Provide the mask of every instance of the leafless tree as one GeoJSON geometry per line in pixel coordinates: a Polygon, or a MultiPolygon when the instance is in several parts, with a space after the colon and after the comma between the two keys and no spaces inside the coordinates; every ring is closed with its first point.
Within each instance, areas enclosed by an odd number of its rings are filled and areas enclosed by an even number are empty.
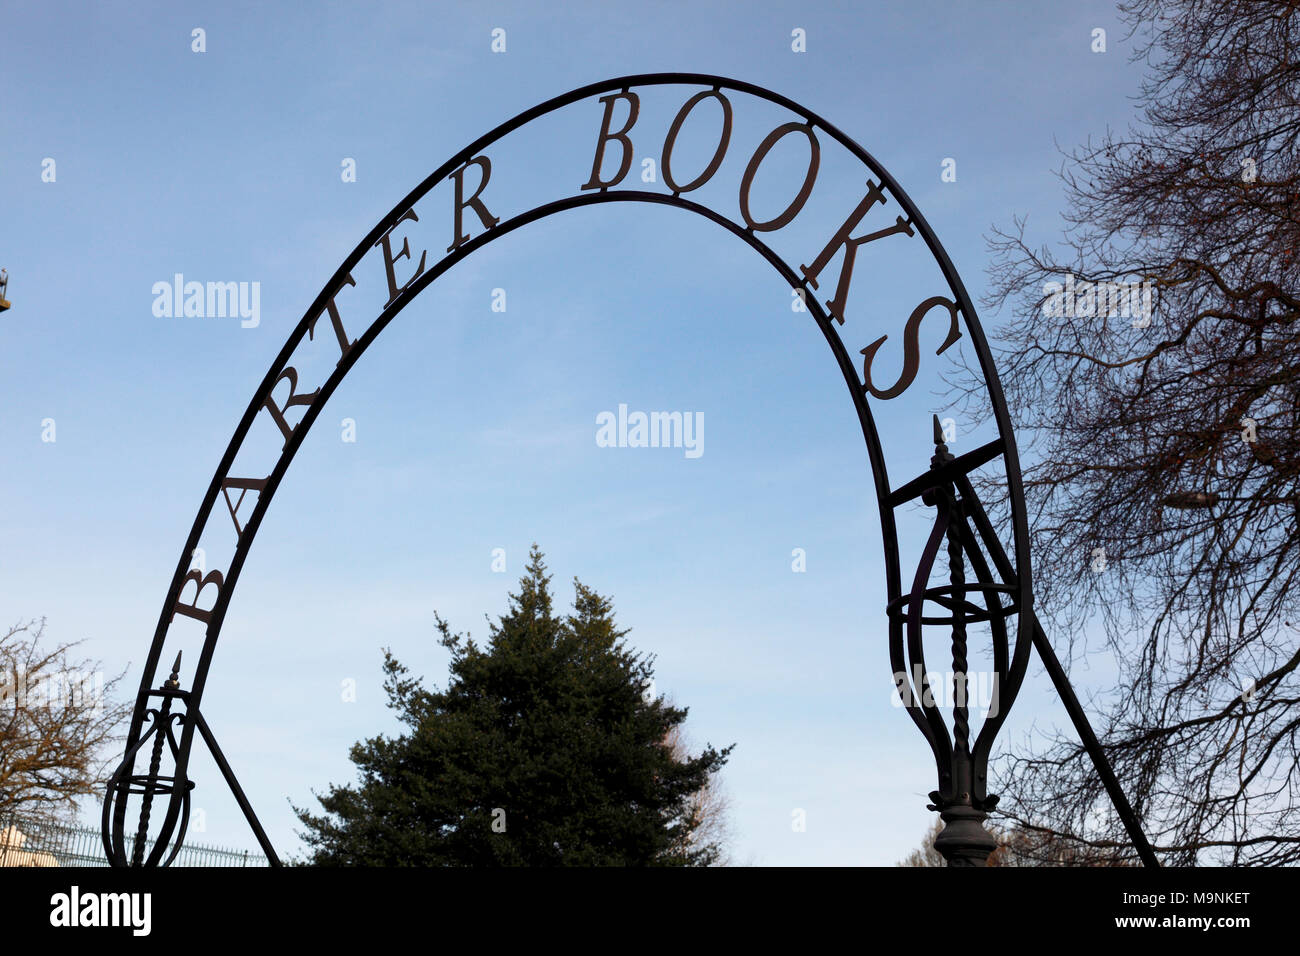
{"type": "MultiPolygon", "coordinates": [[[[987,865],[991,867],[1064,866],[1090,866],[1101,867],[1130,865],[1122,854],[1113,850],[1101,851],[1049,830],[1027,828],[1020,825],[1014,825],[1008,828],[990,827],[998,845],[988,859],[987,865]]],[[[947,865],[942,855],[935,847],[935,841],[943,828],[943,822],[936,819],[924,836],[921,847],[913,851],[896,865],[903,867],[942,867],[947,865]]]]}
{"type": "Polygon", "coordinates": [[[934,846],[935,840],[944,827],[942,821],[936,819],[927,830],[920,848],[913,851],[896,865],[902,867],[945,867],[946,863],[942,855],[934,846]]]}
{"type": "MultiPolygon", "coordinates": [[[[1115,767],[1165,864],[1271,865],[1300,862],[1300,808],[1297,804],[1300,683],[1300,589],[1300,219],[1300,4],[1293,0],[1134,0],[1120,4],[1147,75],[1139,95],[1143,114],[1125,134],[1112,132],[1067,154],[1062,166],[1067,229],[1053,248],[1031,245],[1023,218],[994,233],[991,307],[1008,311],[998,362],[1021,440],[1034,545],[1036,605],[1049,633],[1075,659],[1104,652],[1120,670],[1113,689],[1088,704],[1115,767]]],[[[1001,767],[1002,808],[1012,823],[1111,860],[1132,858],[1087,756],[1070,734],[1035,736],[1001,767]]]]}
{"type": "MultiPolygon", "coordinates": [[[[687,808],[695,825],[689,829],[689,840],[696,845],[715,845],[720,848],[720,854],[712,865],[719,866],[730,866],[735,862],[730,854],[733,836],[730,818],[731,803],[717,774],[712,774],[703,788],[693,795],[687,808]]],[[[680,724],[672,728],[664,739],[664,744],[680,762],[692,757],[690,744],[680,724]]]]}
{"type": "Polygon", "coordinates": [[[77,643],[46,645],[44,641],[45,620],[15,624],[0,636],[0,822],[25,828],[70,818],[80,797],[98,793],[106,777],[107,761],[115,752],[110,746],[129,711],[127,704],[113,702],[113,693],[123,674],[106,677],[99,661],[73,659],[77,643]]]}

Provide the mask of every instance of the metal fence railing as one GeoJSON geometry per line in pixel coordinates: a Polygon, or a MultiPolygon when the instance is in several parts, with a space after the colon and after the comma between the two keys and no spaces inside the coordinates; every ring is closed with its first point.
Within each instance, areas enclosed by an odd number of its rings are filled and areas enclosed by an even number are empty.
{"type": "MultiPolygon", "coordinates": [[[[103,849],[100,830],[90,827],[47,823],[18,825],[11,819],[0,815],[0,867],[107,867],[108,863],[103,849]]],[[[172,865],[186,867],[265,867],[269,865],[265,855],[248,851],[184,843],[172,865]]],[[[134,837],[127,835],[126,852],[130,858],[134,847],[134,837]]],[[[149,840],[145,853],[152,849],[154,842],[149,840]]]]}

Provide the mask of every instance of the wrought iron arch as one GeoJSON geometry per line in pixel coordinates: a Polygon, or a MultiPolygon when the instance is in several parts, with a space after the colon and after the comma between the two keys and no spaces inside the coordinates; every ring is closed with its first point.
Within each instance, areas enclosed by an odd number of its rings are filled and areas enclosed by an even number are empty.
{"type": "MultiPolygon", "coordinates": [[[[453,266],[489,243],[539,219],[580,207],[617,202],[656,203],[686,210],[718,224],[753,247],[803,299],[834,355],[851,397],[867,447],[880,515],[887,585],[890,658],[908,712],[934,751],[939,788],[930,796],[947,823],[945,852],[955,864],[980,862],[993,846],[981,823],[998,798],[987,793],[986,767],[990,749],[1025,676],[1031,646],[1037,647],[1143,860],[1153,866],[1155,859],[1034,614],[1029,539],[1018,453],[1009,414],[990,350],[965,287],[930,225],[892,176],[862,147],[814,112],[778,94],[752,84],[704,74],[661,73],[621,77],[582,87],[526,110],[457,152],[411,191],[366,235],[330,278],[285,342],[242,416],[211,481],[178,561],[146,659],[123,759],[108,783],[102,816],[103,843],[113,866],[166,866],[176,857],[187,827],[191,789],[186,768],[196,732],[204,739],[264,850],[275,864],[278,858],[199,709],[208,673],[231,597],[260,524],[291,462],[330,396],[382,330],[422,291],[453,266]],[[914,328],[940,301],[949,308],[950,334],[940,353],[964,333],[968,335],[987,387],[998,439],[957,458],[948,453],[936,426],[936,451],[929,471],[892,487],[868,395],[886,400],[904,390],[910,378],[883,392],[858,373],[833,323],[844,319],[808,293],[818,282],[777,254],[758,234],[789,224],[753,223],[742,199],[745,225],[685,196],[698,182],[679,186],[666,174],[671,193],[599,185],[604,147],[621,136],[610,128],[614,100],[636,89],[672,85],[696,88],[672,127],[671,139],[694,103],[710,95],[723,101],[727,124],[720,147],[700,180],[714,176],[728,143],[731,107],[722,91],[749,95],[783,108],[800,119],[774,130],[753,155],[747,181],[779,132],[805,129],[815,152],[795,215],[816,179],[816,133],[829,137],[861,162],[886,200],[895,200],[939,267],[950,296],[933,296],[917,307],[904,334],[913,376],[918,355],[914,328]],[[488,184],[491,166],[482,151],[537,118],[599,95],[606,109],[589,191],[552,201],[488,226],[474,237],[461,239],[461,217],[488,184]],[[953,736],[929,696],[921,637],[923,625],[947,625],[953,629],[954,665],[964,674],[966,624],[990,622],[995,670],[1000,680],[997,714],[987,718],[972,748],[965,707],[956,708],[953,736]],[[436,186],[455,180],[455,243],[446,255],[396,290],[387,238],[436,186]],[[392,297],[363,333],[349,345],[334,300],[353,281],[353,268],[382,243],[392,297]],[[936,522],[910,589],[904,592],[895,511],[916,498],[936,507],[936,522]],[[234,478],[231,470],[249,432],[263,411],[270,412],[286,438],[281,453],[265,479],[234,478]],[[968,473],[1000,457],[1005,468],[1013,544],[1008,555],[971,486],[968,473]],[[322,320],[332,321],[342,355],[329,377],[310,394],[298,394],[297,373],[288,363],[305,338],[329,334],[322,320]],[[168,679],[155,686],[169,633],[178,613],[204,623],[203,641],[189,690],[180,688],[180,655],[168,679]],[[236,529],[235,552],[224,572],[191,569],[192,555],[222,495],[236,529]],[[948,542],[951,584],[927,588],[932,565],[945,538],[948,542]],[[152,849],[146,850],[153,799],[166,794],[166,810],[152,849]],[[478,193],[463,200],[463,173],[477,163],[483,174],[478,193]],[[130,796],[142,798],[133,845],[125,824],[130,796]],[[243,525],[237,515],[247,492],[257,491],[257,500],[243,525]],[[199,608],[203,592],[214,584],[218,593],[210,609],[199,608]],[[283,407],[272,396],[286,378],[291,389],[283,407]],[[292,405],[306,409],[291,428],[284,415],[292,405]],[[180,600],[188,582],[197,588],[192,606],[180,600]],[[942,607],[947,615],[926,616],[926,601],[942,607]],[[148,772],[134,772],[148,746],[148,772]],[[982,608],[967,598],[973,591],[985,599],[982,608]],[[171,774],[161,774],[164,755],[173,766],[171,774]],[[977,581],[964,580],[968,561],[977,581]],[[1007,628],[1014,615],[1014,640],[1007,628]]],[[[862,351],[868,368],[881,339],[862,351]]],[[[624,134],[637,120],[633,105],[624,134]]]]}

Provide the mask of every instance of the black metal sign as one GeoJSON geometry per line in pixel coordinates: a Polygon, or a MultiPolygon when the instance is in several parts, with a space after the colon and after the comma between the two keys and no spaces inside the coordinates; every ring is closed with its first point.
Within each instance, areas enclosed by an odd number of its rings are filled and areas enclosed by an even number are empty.
{"type": "Polygon", "coordinates": [[[846,384],[865,439],[878,501],[884,549],[890,658],[895,674],[912,675],[900,689],[908,711],[934,751],[939,785],[930,798],[947,823],[940,846],[952,863],[981,863],[993,844],[981,824],[997,799],[986,790],[990,747],[1024,678],[1031,646],[1037,646],[1144,859],[1154,860],[1033,612],[1031,564],[1019,460],[1008,413],[987,343],[966,290],[932,229],[893,178],[866,151],[818,115],[765,88],[704,74],[654,74],[619,78],[578,89],[529,109],[458,152],[410,192],[352,251],[301,318],[254,394],[219,464],[179,558],[150,647],[122,762],[108,785],[103,814],[104,847],[113,865],[167,865],[186,833],[192,785],[186,771],[196,732],[205,740],[269,859],[277,856],[199,709],[213,654],[249,549],[287,469],[331,394],[383,329],[423,290],[454,265],[489,243],[537,220],[572,209],[606,203],[655,203],[701,215],[753,247],[795,291],[825,338],[846,384]],[[904,394],[927,359],[921,346],[923,325],[931,339],[943,334],[936,355],[966,339],[983,374],[997,438],[957,458],[948,453],[936,421],[935,452],[930,469],[895,486],[891,481],[869,398],[884,402],[904,394]],[[560,197],[521,211],[508,206],[495,151],[510,134],[570,106],[587,111],[586,154],[571,170],[560,197]],[[927,625],[951,634],[953,672],[966,681],[967,626],[989,624],[999,701],[971,743],[968,708],[957,702],[952,734],[931,696],[922,635],[927,625]],[[901,323],[883,329],[862,319],[854,272],[875,247],[919,242],[938,268],[936,287],[921,289],[901,323]],[[933,529],[909,588],[904,591],[896,511],[917,499],[936,509],[933,529]],[[834,222],[796,262],[775,252],[773,240],[796,221],[811,199],[838,209],[834,222]],[[1001,464],[1010,501],[1010,535],[1005,541],[993,527],[972,488],[969,473],[990,463],[1001,464]],[[757,211],[756,179],[795,145],[804,167],[784,185],[776,211],[757,211]],[[855,193],[820,195],[824,150],[832,145],[861,168],[855,193]],[[642,117],[642,93],[681,88],[680,106],[666,128],[648,129],[642,117]],[[740,109],[785,113],[751,149],[733,135],[740,109]],[[689,164],[677,154],[685,124],[698,128],[716,121],[707,162],[689,164]],[[201,543],[224,538],[234,551],[225,567],[194,566],[201,543]],[[312,346],[333,352],[325,377],[310,381],[298,356],[312,346]],[[276,436],[272,458],[259,458],[249,436],[258,426],[276,436]],[[929,586],[938,549],[947,542],[949,584],[929,586]],[[654,180],[633,173],[635,160],[648,150],[659,157],[654,180]],[[152,851],[145,853],[154,802],[166,796],[152,851]],[[188,691],[180,687],[181,652],[198,657],[188,691]],[[880,349],[897,334],[903,357],[888,367],[880,349]],[[131,798],[139,798],[131,853],[127,812],[131,798]],[[158,684],[160,664],[178,653],[169,678],[158,684]]]}

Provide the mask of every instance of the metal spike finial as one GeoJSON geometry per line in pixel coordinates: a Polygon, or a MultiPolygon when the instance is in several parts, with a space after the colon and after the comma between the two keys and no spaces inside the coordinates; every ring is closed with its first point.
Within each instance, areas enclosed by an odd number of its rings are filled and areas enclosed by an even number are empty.
{"type": "Polygon", "coordinates": [[[179,688],[179,672],[183,651],[178,651],[177,657],[174,663],[169,677],[164,686],[170,689],[175,689],[179,688]]]}
{"type": "Polygon", "coordinates": [[[934,442],[936,446],[943,445],[944,441],[943,429],[937,414],[933,414],[933,428],[934,442]]]}

